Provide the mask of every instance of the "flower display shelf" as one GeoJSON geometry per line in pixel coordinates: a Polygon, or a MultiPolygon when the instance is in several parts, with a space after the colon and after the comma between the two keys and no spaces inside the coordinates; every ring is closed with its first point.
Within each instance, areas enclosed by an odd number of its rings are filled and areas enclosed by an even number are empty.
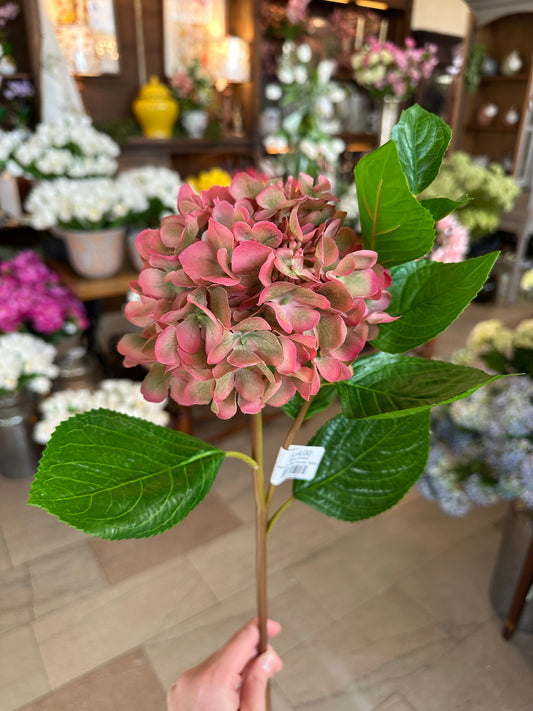
{"type": "Polygon", "coordinates": [[[51,259],[46,259],[47,263],[59,274],[63,283],[82,301],[88,301],[98,299],[102,299],[125,295],[129,289],[129,284],[137,278],[138,273],[132,269],[127,267],[123,269],[117,274],[111,277],[103,279],[87,279],[76,274],[68,265],[63,262],[51,259]]]}

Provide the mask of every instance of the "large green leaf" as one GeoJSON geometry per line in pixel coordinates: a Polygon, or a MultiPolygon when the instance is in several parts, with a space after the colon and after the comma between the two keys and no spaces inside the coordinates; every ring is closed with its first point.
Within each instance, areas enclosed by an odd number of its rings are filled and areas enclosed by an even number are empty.
{"type": "MultiPolygon", "coordinates": [[[[337,394],[336,383],[323,383],[316,395],[312,398],[310,406],[305,416],[304,420],[308,419],[329,407],[333,402],[337,394]]],[[[305,401],[299,393],[296,393],[291,400],[282,407],[283,411],[290,417],[295,419],[305,401]]]]}
{"type": "Polygon", "coordinates": [[[378,252],[380,263],[387,267],[401,264],[424,256],[431,250],[434,239],[434,220],[430,213],[422,207],[409,188],[401,167],[396,146],[393,141],[389,141],[378,149],[363,157],[357,164],[354,170],[364,248],[378,252]]]}
{"type": "Polygon", "coordinates": [[[140,538],[161,533],[181,521],[208,493],[225,455],[222,451],[191,436],[113,411],[98,409],[77,415],[61,423],[55,431],[45,450],[30,493],[30,503],[41,507],[70,525],[87,533],[107,539],[140,538]]]}
{"type": "Polygon", "coordinates": [[[379,350],[391,353],[403,353],[429,341],[447,328],[466,307],[481,289],[499,253],[493,253],[456,263],[440,263],[426,260],[403,265],[391,271],[392,283],[390,288],[391,300],[387,312],[394,316],[402,316],[395,321],[379,325],[379,334],[372,344],[379,350]]]}
{"type": "Polygon", "coordinates": [[[428,211],[429,211],[433,218],[436,222],[449,214],[455,210],[461,207],[471,200],[467,197],[458,200],[454,200],[447,198],[433,198],[420,200],[420,204],[428,211]]]}
{"type": "Polygon", "coordinates": [[[354,365],[354,374],[350,380],[338,383],[343,415],[348,418],[357,419],[372,417],[397,417],[401,415],[408,415],[420,410],[453,401],[467,396],[483,385],[503,377],[499,375],[490,375],[478,369],[430,359],[379,353],[358,360],[354,365]]]}
{"type": "Polygon", "coordinates": [[[400,163],[412,192],[418,194],[431,184],[437,175],[451,138],[451,128],[435,114],[425,111],[419,105],[415,105],[402,112],[399,122],[392,129],[391,137],[397,145],[400,163]]]}
{"type": "Polygon", "coordinates": [[[429,430],[430,418],[428,410],[404,417],[389,419],[349,420],[340,415],[332,419],[319,430],[309,444],[324,446],[326,451],[315,478],[310,481],[295,480],[293,484],[294,497],[328,515],[348,521],[361,520],[378,514],[396,504],[423,473],[429,449],[429,430]]]}

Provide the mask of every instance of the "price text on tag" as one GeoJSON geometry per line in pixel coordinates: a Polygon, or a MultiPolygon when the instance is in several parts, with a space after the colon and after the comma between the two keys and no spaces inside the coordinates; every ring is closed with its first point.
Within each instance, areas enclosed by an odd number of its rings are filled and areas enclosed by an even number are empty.
{"type": "Polygon", "coordinates": [[[288,479],[300,479],[309,481],[313,479],[317,471],[324,454],[325,448],[321,446],[314,446],[292,445],[287,449],[281,448],[278,454],[271,478],[271,484],[277,486],[288,479]]]}

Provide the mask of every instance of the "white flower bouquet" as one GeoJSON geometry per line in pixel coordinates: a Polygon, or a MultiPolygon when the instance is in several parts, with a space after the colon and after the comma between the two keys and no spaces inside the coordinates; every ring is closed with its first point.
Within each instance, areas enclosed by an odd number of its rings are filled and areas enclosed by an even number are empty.
{"type": "Polygon", "coordinates": [[[177,209],[177,196],[182,183],[180,176],[177,172],[161,166],[145,166],[122,171],[117,178],[117,183],[122,193],[143,194],[143,204],[147,204],[146,210],[137,212],[137,224],[146,227],[154,228],[159,225],[161,218],[167,214],[175,214],[177,209]]]}
{"type": "Polygon", "coordinates": [[[297,175],[302,171],[316,176],[319,172],[332,176],[339,158],[345,147],[344,142],[333,134],[339,132],[339,123],[335,118],[335,105],[343,101],[346,95],[344,89],[332,79],[335,62],[328,59],[316,61],[309,45],[305,43],[298,45],[291,41],[285,41],[278,64],[277,76],[280,83],[266,85],[265,96],[269,102],[277,102],[286,109],[281,128],[277,133],[265,136],[264,145],[269,154],[281,154],[285,174],[297,175]]]}
{"type": "Polygon", "coordinates": [[[92,230],[110,228],[126,225],[140,225],[147,227],[158,223],[161,217],[166,213],[176,212],[177,195],[182,182],[178,174],[163,167],[147,167],[125,171],[114,178],[91,178],[83,180],[73,180],[66,178],[60,178],[54,181],[44,181],[35,186],[26,200],[25,207],[33,227],[40,230],[52,227],[75,230],[92,230]]]}
{"type": "Polygon", "coordinates": [[[95,408],[106,408],[143,419],[162,426],[169,425],[170,416],[164,409],[166,401],[158,403],[151,403],[145,400],[141,393],[141,383],[123,379],[112,379],[102,381],[98,389],[94,391],[86,389],[69,389],[57,392],[42,402],[40,408],[42,417],[35,426],[33,435],[36,442],[43,445],[47,443],[56,427],[61,422],[76,414],[82,413],[95,408]]]}
{"type": "Polygon", "coordinates": [[[13,175],[42,180],[52,180],[60,177],[83,178],[113,175],[117,169],[117,158],[120,148],[108,135],[98,131],[94,128],[89,117],[82,115],[67,115],[56,122],[39,124],[35,132],[25,140],[19,140],[19,132],[9,132],[15,134],[11,139],[9,135],[0,137],[0,161],[4,160],[8,171],[13,175]],[[6,158],[2,158],[11,140],[14,146],[6,158]]]}
{"type": "Polygon", "coordinates": [[[149,203],[141,189],[133,187],[110,178],[95,178],[84,180],[70,180],[63,177],[55,181],[42,182],[33,188],[26,201],[25,208],[29,216],[31,224],[35,229],[40,230],[56,227],[74,230],[91,230],[112,228],[135,223],[138,215],[149,209],[149,203]]]}
{"type": "Polygon", "coordinates": [[[4,396],[18,392],[24,387],[36,392],[43,394],[49,390],[51,382],[59,373],[58,367],[54,363],[56,352],[55,347],[36,336],[29,334],[15,332],[0,335],[0,396],[4,396]]]}

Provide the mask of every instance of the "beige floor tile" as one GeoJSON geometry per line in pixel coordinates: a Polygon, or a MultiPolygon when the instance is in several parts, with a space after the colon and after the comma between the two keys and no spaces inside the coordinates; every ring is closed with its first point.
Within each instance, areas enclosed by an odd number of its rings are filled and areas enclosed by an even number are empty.
{"type": "Polygon", "coordinates": [[[0,525],[0,573],[10,568],[12,564],[2,531],[1,526],[0,525]]]}
{"type": "Polygon", "coordinates": [[[442,711],[444,698],[448,708],[460,711],[530,711],[533,707],[533,675],[531,667],[526,664],[513,644],[503,640],[494,621],[489,621],[473,634],[457,644],[435,664],[430,665],[405,681],[401,692],[414,707],[426,711],[442,711]]]}
{"type": "Polygon", "coordinates": [[[2,519],[2,531],[14,566],[82,542],[85,538],[85,534],[63,523],[42,509],[24,504],[24,507],[16,506],[16,512],[7,515],[6,519],[2,519]]]}
{"type": "Polygon", "coordinates": [[[87,536],[85,541],[80,545],[71,546],[67,549],[58,551],[31,561],[28,565],[31,575],[31,580],[33,591],[33,607],[35,617],[39,617],[47,613],[65,606],[76,599],[90,595],[107,587],[108,583],[98,562],[93,554],[87,536]]]}
{"type": "MultiPolygon", "coordinates": [[[[178,674],[203,660],[226,641],[238,629],[256,614],[255,586],[246,589],[214,605],[197,615],[181,622],[152,639],[145,647],[148,655],[163,685],[167,688],[174,683],[178,674]]],[[[282,631],[279,636],[273,639],[272,644],[282,657],[292,648],[301,643],[327,625],[330,620],[302,586],[281,571],[272,576],[269,587],[269,616],[282,623],[282,631]]]]}
{"type": "Polygon", "coordinates": [[[500,540],[500,532],[493,526],[488,526],[477,531],[475,535],[463,541],[461,545],[445,551],[437,558],[408,575],[398,582],[398,587],[426,611],[451,634],[459,639],[495,615],[489,600],[489,590],[492,573],[500,540]]]}
{"type": "Polygon", "coordinates": [[[44,694],[50,689],[31,626],[27,624],[18,627],[0,636],[0,711],[13,711],[23,705],[44,694]]]}
{"type": "Polygon", "coordinates": [[[32,594],[31,581],[27,566],[23,565],[12,568],[1,573],[0,578],[0,635],[6,631],[15,627],[31,621],[33,616],[32,611],[32,594]]]}
{"type": "Polygon", "coordinates": [[[149,538],[134,540],[112,541],[90,538],[90,544],[110,583],[114,584],[197,547],[237,527],[239,522],[226,505],[215,493],[210,492],[196,509],[191,512],[180,524],[160,535],[149,538]]]}
{"type": "Polygon", "coordinates": [[[392,588],[355,609],[350,614],[334,623],[288,653],[285,658],[285,673],[277,682],[295,708],[326,709],[373,709],[375,705],[397,692],[397,679],[412,674],[414,670],[425,667],[427,660],[436,654],[441,655],[451,644],[444,631],[397,590],[392,588]],[[375,685],[382,692],[378,696],[366,693],[375,685]],[[372,678],[375,684],[368,683],[368,677],[372,678]]]}
{"type": "MultiPolygon", "coordinates": [[[[248,586],[254,574],[254,532],[253,523],[248,523],[216,540],[187,554],[195,567],[215,592],[218,598],[222,599],[248,586]]],[[[315,551],[324,547],[337,536],[327,517],[299,502],[294,502],[279,519],[268,538],[268,549],[269,571],[272,573],[310,555],[315,551]]]]}
{"type": "Polygon", "coordinates": [[[0,474],[0,521],[4,522],[9,518],[18,516],[26,509],[29,490],[32,483],[32,479],[8,479],[0,474]]]}
{"type": "Polygon", "coordinates": [[[166,706],[166,693],[161,686],[142,650],[137,649],[125,655],[113,660],[72,682],[67,684],[19,710],[25,711],[163,711],[166,706]]]}
{"type": "Polygon", "coordinates": [[[416,711],[403,697],[398,694],[394,694],[382,703],[375,707],[372,711],[416,711]]]}
{"type": "Polygon", "coordinates": [[[355,606],[340,619],[315,636],[334,655],[342,658],[350,671],[353,680],[371,673],[397,659],[414,651],[437,642],[446,641],[447,635],[443,629],[435,623],[430,615],[398,589],[393,587],[374,597],[363,604],[355,606]]]}
{"type": "Polygon", "coordinates": [[[181,557],[173,561],[150,570],[148,574],[137,576],[71,604],[36,620],[34,627],[44,663],[53,689],[115,657],[128,651],[181,620],[204,609],[214,602],[214,595],[186,560],[181,557]]]}

